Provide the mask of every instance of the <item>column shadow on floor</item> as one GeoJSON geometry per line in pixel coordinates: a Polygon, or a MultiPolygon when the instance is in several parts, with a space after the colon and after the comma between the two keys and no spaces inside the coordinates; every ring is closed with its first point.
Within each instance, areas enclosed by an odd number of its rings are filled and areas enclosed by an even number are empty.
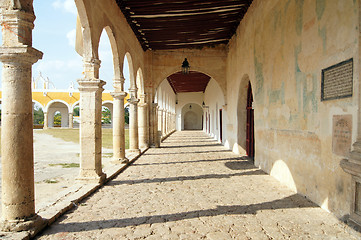
{"type": "Polygon", "coordinates": [[[175,177],[159,178],[145,179],[125,180],[121,181],[117,180],[113,180],[106,185],[112,186],[116,185],[129,184],[129,185],[145,183],[160,183],[169,182],[186,181],[206,179],[221,179],[233,177],[238,176],[259,175],[267,175],[266,173],[261,170],[257,169],[258,170],[240,172],[236,173],[228,174],[209,174],[194,176],[179,176],[175,177]]]}
{"type": "Polygon", "coordinates": [[[61,220],[58,224],[60,228],[48,229],[53,232],[47,234],[48,236],[64,230],[68,232],[79,232],[103,229],[120,228],[131,226],[136,226],[144,224],[151,224],[178,221],[188,219],[217,216],[222,215],[242,215],[251,214],[255,215],[258,211],[283,209],[304,208],[317,208],[318,206],[300,195],[294,194],[281,199],[277,199],[272,201],[255,204],[243,205],[219,206],[215,208],[209,209],[175,213],[169,214],[136,217],[132,218],[124,218],[105,220],[97,221],[77,222],[61,224],[61,220]]]}
{"type": "Polygon", "coordinates": [[[212,144],[207,144],[191,145],[186,145],[186,142],[184,142],[183,145],[169,146],[165,146],[163,145],[159,148],[181,148],[196,147],[213,147],[220,146],[224,147],[224,146],[218,143],[212,144]]]}
{"type": "Polygon", "coordinates": [[[245,161],[241,158],[235,157],[237,158],[230,158],[216,159],[196,160],[182,161],[166,162],[146,163],[133,163],[130,165],[137,166],[150,166],[163,165],[184,164],[197,163],[216,162],[229,161],[225,163],[225,166],[232,170],[253,169],[259,169],[253,165],[250,161],[245,161]]]}
{"type": "Polygon", "coordinates": [[[218,150],[210,151],[207,150],[203,151],[199,151],[183,152],[173,152],[157,153],[147,153],[144,155],[166,155],[183,154],[188,154],[193,153],[191,154],[206,153],[217,153],[226,152],[230,153],[230,151],[228,150],[218,150]]]}

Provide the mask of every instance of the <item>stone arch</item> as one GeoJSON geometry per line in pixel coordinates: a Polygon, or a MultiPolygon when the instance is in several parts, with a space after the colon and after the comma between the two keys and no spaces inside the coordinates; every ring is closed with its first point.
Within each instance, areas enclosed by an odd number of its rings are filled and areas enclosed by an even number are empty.
{"type": "Polygon", "coordinates": [[[54,119],[55,113],[59,111],[61,115],[61,127],[69,127],[69,112],[71,108],[70,108],[69,104],[64,101],[60,100],[51,100],[47,105],[44,113],[47,113],[47,119],[49,128],[50,127],[54,127],[54,119]]]}
{"type": "MultiPolygon", "coordinates": [[[[129,77],[130,85],[130,89],[135,88],[137,88],[135,79],[134,74],[134,67],[132,57],[130,53],[128,52],[127,51],[124,58],[126,58],[128,63],[129,69],[129,77]]],[[[123,70],[124,72],[124,69],[123,70]]]]}
{"type": "MultiPolygon", "coordinates": [[[[122,71],[122,67],[120,64],[121,62],[119,57],[119,55],[120,57],[118,48],[117,41],[115,34],[114,28],[109,24],[110,25],[105,26],[102,31],[99,37],[98,44],[98,48],[101,38],[102,34],[103,36],[103,30],[106,33],[109,41],[112,54],[113,66],[113,71],[114,73],[113,80],[116,81],[123,77],[122,71]]],[[[114,82],[114,84],[117,84],[117,82],[114,82]]]]}
{"type": "Polygon", "coordinates": [[[106,101],[102,102],[102,107],[105,107],[109,109],[111,116],[111,125],[113,122],[113,102],[111,101],[106,101]]]}
{"type": "MultiPolygon", "coordinates": [[[[165,79],[169,76],[175,73],[180,72],[180,68],[179,66],[175,66],[175,67],[168,68],[167,70],[163,71],[159,78],[157,76],[154,82],[154,89],[157,89],[164,79],[165,79]]],[[[221,90],[223,95],[223,99],[225,100],[225,105],[226,103],[226,89],[222,88],[220,82],[215,78],[213,76],[210,72],[203,68],[202,67],[192,66],[191,72],[192,71],[199,72],[204,74],[210,77],[216,81],[221,90]]],[[[154,97],[153,95],[153,99],[154,101],[154,97]]]]}
{"type": "Polygon", "coordinates": [[[80,101],[76,101],[76,102],[72,104],[71,109],[72,113],[73,112],[75,107],[80,107],[80,101]]]}
{"type": "Polygon", "coordinates": [[[243,155],[247,154],[246,153],[246,135],[247,113],[247,94],[248,86],[250,83],[250,79],[249,77],[246,73],[242,78],[240,82],[240,84],[238,88],[237,107],[237,144],[238,152],[243,155]]]}
{"type": "Polygon", "coordinates": [[[199,104],[195,103],[188,103],[183,105],[181,113],[181,129],[184,130],[202,130],[202,120],[203,110],[201,106],[199,104]]]}
{"type": "Polygon", "coordinates": [[[145,93],[144,90],[144,82],[142,70],[140,67],[137,71],[136,80],[136,85],[138,89],[138,97],[144,94],[145,93]]]}
{"type": "MultiPolygon", "coordinates": [[[[43,111],[45,110],[44,106],[39,102],[36,100],[32,99],[33,104],[37,104],[41,107],[43,111]]],[[[1,103],[1,98],[0,100],[0,105],[1,103]]]]}
{"type": "Polygon", "coordinates": [[[44,110],[46,111],[44,112],[48,112],[49,107],[53,104],[56,103],[64,103],[62,104],[66,105],[68,111],[70,111],[71,107],[70,106],[67,102],[64,101],[59,99],[54,99],[56,100],[51,100],[46,106],[44,110]]]}
{"type": "Polygon", "coordinates": [[[85,5],[84,0],[75,0],[75,2],[77,9],[81,27],[81,32],[82,36],[80,40],[81,40],[81,51],[79,54],[83,56],[86,59],[91,59],[94,57],[98,58],[97,54],[97,51],[94,51],[93,46],[94,41],[92,40],[91,26],[88,15],[90,11],[86,9],[90,7],[85,5]]]}

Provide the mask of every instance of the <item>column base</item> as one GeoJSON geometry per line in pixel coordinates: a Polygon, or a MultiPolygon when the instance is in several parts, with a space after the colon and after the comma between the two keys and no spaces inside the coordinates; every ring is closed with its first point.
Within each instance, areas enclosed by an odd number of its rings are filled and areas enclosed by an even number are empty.
{"type": "Polygon", "coordinates": [[[129,159],[125,158],[114,158],[111,162],[111,163],[116,164],[128,164],[130,162],[129,159]]]}
{"type": "Polygon", "coordinates": [[[361,144],[358,140],[357,142],[353,144],[354,149],[349,155],[349,159],[343,159],[340,163],[340,167],[347,173],[351,175],[351,209],[350,216],[348,222],[352,221],[352,225],[353,224],[357,225],[361,230],[361,213],[360,209],[361,205],[361,202],[358,196],[360,195],[361,189],[361,144]]]}
{"type": "Polygon", "coordinates": [[[76,179],[76,180],[80,182],[91,183],[102,183],[104,182],[106,178],[106,174],[104,173],[103,173],[100,175],[99,175],[94,172],[93,172],[89,174],[89,172],[87,173],[82,172],[76,179]]]}
{"type": "Polygon", "coordinates": [[[139,149],[129,149],[128,152],[132,154],[140,154],[141,152],[141,150],[139,149]]]}
{"type": "Polygon", "coordinates": [[[147,144],[141,144],[140,147],[142,149],[148,148],[150,146],[147,144]]]}
{"type": "Polygon", "coordinates": [[[36,214],[34,216],[28,219],[14,220],[1,220],[0,225],[0,230],[4,232],[15,232],[28,231],[32,231],[36,233],[38,231],[44,226],[47,224],[47,220],[43,219],[43,218],[36,214]]]}

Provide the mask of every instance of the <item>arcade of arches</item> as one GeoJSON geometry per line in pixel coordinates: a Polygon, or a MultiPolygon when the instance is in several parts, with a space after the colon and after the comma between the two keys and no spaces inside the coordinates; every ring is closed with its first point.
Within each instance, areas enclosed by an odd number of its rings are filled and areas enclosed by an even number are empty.
{"type": "MultiPolygon", "coordinates": [[[[161,140],[174,131],[201,129],[235,153],[252,157],[254,165],[341,219],[347,218],[361,225],[361,149],[360,46],[361,0],[310,1],[282,0],[269,1],[259,0],[250,1],[242,0],[236,1],[242,8],[242,21],[239,17],[232,33],[222,35],[227,26],[215,27],[203,19],[210,11],[215,24],[233,21],[227,11],[235,11],[236,6],[215,6],[211,4],[228,4],[232,1],[179,1],[184,4],[166,5],[165,1],[160,1],[167,8],[185,7],[192,2],[206,2],[210,5],[207,11],[190,16],[189,12],[196,12],[199,6],[190,6],[178,20],[190,19],[212,27],[207,33],[203,33],[203,26],[191,31],[176,24],[169,28],[163,19],[179,14],[175,9],[166,14],[151,14],[138,5],[145,1],[87,0],[75,0],[81,25],[78,31],[77,51],[82,55],[84,77],[78,81],[80,94],[80,146],[80,170],[78,181],[102,183],[106,178],[102,170],[101,155],[101,94],[106,83],[114,85],[112,113],[114,162],[126,163],[124,140],[124,98],[129,94],[129,117],[130,152],[137,153],[148,147],[161,147],[161,140]],[[107,32],[113,53],[114,69],[113,81],[107,83],[99,78],[100,61],[98,54],[98,44],[103,28],[107,32]],[[123,66],[124,56],[129,61],[130,87],[127,94],[124,88],[123,66]],[[191,68],[188,74],[181,73],[181,64],[186,57],[191,68]],[[164,28],[173,34],[154,33],[164,28]],[[172,30],[180,27],[179,34],[172,30]],[[223,8],[220,13],[213,9],[223,8]]],[[[35,16],[31,0],[8,1],[0,3],[3,43],[0,49],[0,59],[3,63],[2,84],[2,219],[5,230],[25,229],[42,220],[35,212],[34,194],[33,147],[31,112],[31,66],[42,57],[42,52],[32,47],[32,32],[35,16]]],[[[161,7],[152,10],[162,11],[161,7]]]]}

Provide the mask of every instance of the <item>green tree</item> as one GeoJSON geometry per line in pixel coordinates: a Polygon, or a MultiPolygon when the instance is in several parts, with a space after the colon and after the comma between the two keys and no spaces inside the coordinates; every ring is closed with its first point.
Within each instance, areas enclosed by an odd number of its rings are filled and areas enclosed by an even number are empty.
{"type": "Polygon", "coordinates": [[[73,111],[73,116],[80,116],[80,108],[79,107],[75,107],[73,111]]]}
{"type": "Polygon", "coordinates": [[[60,112],[56,112],[54,118],[54,126],[59,125],[61,125],[61,120],[62,118],[60,112]]]}
{"type": "Polygon", "coordinates": [[[106,124],[110,124],[111,122],[111,113],[109,109],[107,108],[103,108],[102,113],[102,123],[106,124]]]}
{"type": "Polygon", "coordinates": [[[125,123],[128,124],[129,124],[129,109],[127,106],[125,109],[125,123]]]}
{"type": "Polygon", "coordinates": [[[41,107],[35,105],[34,108],[33,114],[34,113],[33,119],[33,123],[36,124],[43,124],[44,122],[44,115],[43,111],[41,107]]]}

